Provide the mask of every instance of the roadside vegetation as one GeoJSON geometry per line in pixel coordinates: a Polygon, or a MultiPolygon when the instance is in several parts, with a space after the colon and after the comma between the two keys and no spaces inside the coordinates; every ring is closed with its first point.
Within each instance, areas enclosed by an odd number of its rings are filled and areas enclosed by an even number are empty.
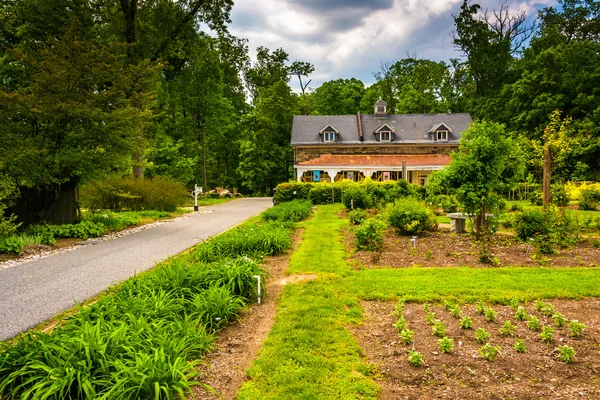
{"type": "Polygon", "coordinates": [[[276,220],[265,223],[255,218],[243,226],[225,233],[194,248],[189,252],[162,263],[151,271],[130,279],[110,290],[108,294],[89,306],[82,307],[57,325],[51,333],[44,333],[33,331],[0,345],[0,398],[62,398],[85,399],[91,398],[122,399],[158,398],[167,399],[184,397],[192,385],[202,384],[193,380],[197,372],[195,366],[212,347],[215,336],[222,327],[232,322],[248,303],[257,300],[257,277],[266,278],[266,274],[260,263],[264,256],[279,254],[291,247],[292,224],[276,220]]]}

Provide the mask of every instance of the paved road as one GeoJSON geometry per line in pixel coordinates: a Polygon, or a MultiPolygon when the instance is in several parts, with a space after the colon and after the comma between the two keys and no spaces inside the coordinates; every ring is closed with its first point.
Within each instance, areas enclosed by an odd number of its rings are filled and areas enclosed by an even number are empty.
{"type": "Polygon", "coordinates": [[[153,267],[155,263],[184,250],[203,240],[222,232],[265,210],[273,204],[271,198],[250,198],[236,200],[207,208],[213,212],[193,216],[98,244],[85,246],[70,252],[61,253],[0,271],[0,340],[8,339],[51,318],[55,315],[73,306],[75,302],[82,302],[94,296],[113,284],[122,281],[135,274],[153,267]]]}

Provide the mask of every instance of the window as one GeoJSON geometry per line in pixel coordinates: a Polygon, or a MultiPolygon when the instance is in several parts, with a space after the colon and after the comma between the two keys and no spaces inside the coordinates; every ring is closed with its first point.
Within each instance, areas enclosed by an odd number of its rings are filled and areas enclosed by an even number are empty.
{"type": "Polygon", "coordinates": [[[385,113],[385,107],[383,106],[377,106],[376,109],[376,113],[385,113]]]}
{"type": "Polygon", "coordinates": [[[389,131],[381,131],[380,134],[380,141],[390,141],[391,139],[391,132],[389,131]]]}
{"type": "Polygon", "coordinates": [[[438,130],[437,133],[437,140],[440,141],[448,141],[448,131],[446,130],[438,130]]]}
{"type": "Polygon", "coordinates": [[[335,140],[335,132],[324,132],[323,135],[323,141],[326,142],[334,142],[335,140]]]}

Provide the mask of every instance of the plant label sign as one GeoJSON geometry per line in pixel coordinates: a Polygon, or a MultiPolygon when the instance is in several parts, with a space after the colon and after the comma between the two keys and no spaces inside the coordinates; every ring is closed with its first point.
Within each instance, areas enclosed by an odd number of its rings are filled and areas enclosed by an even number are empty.
{"type": "Polygon", "coordinates": [[[320,182],[321,178],[320,180],[320,171],[313,171],[313,182],[320,182]]]}

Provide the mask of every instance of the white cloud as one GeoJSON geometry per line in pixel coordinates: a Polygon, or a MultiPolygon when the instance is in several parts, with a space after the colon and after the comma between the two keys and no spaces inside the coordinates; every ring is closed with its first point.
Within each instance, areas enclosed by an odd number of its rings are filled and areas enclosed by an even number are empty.
{"type": "MultiPolygon", "coordinates": [[[[380,0],[369,2],[351,0],[321,1],[289,0],[237,0],[232,13],[231,31],[235,36],[248,38],[252,53],[257,46],[264,46],[272,50],[281,47],[289,53],[291,62],[297,59],[315,64],[311,87],[317,87],[325,80],[355,77],[368,84],[373,82],[372,72],[378,70],[381,62],[400,60],[409,54],[436,60],[444,60],[458,56],[451,43],[450,33],[453,29],[453,14],[460,12],[461,0],[380,0]]],[[[510,10],[521,10],[532,16],[543,7],[556,4],[557,0],[510,0],[508,4],[510,10]]],[[[492,9],[501,7],[498,0],[481,0],[482,7],[492,9]]]]}

